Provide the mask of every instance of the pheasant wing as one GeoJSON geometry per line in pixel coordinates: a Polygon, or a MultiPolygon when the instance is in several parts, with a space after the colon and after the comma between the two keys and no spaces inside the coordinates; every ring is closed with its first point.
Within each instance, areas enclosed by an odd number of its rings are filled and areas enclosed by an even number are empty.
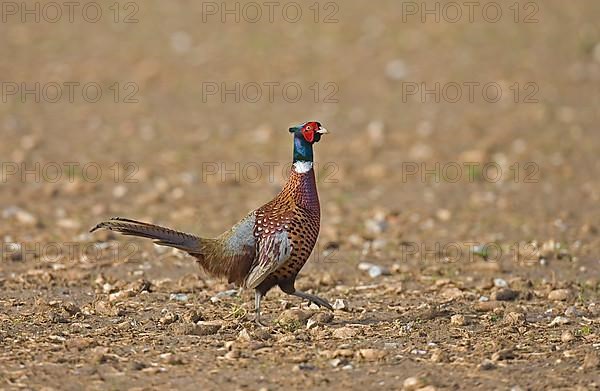
{"type": "Polygon", "coordinates": [[[266,235],[259,238],[256,249],[257,252],[256,261],[246,279],[245,284],[247,288],[255,288],[259,285],[274,271],[288,260],[291,254],[292,249],[292,245],[286,230],[278,230],[269,235],[266,235]]]}

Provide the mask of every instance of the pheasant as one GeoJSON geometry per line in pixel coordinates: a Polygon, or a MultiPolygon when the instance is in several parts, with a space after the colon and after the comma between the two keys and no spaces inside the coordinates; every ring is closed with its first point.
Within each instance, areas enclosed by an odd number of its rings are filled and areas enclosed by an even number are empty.
{"type": "Polygon", "coordinates": [[[261,326],[261,301],[268,291],[277,285],[284,293],[296,296],[332,310],[332,307],[326,299],[294,289],[296,277],[308,259],[316,243],[320,227],[320,207],[313,166],[313,144],[319,142],[322,135],[329,132],[318,122],[309,122],[288,129],[294,136],[293,164],[291,174],[280,193],[271,201],[251,212],[231,228],[215,238],[205,238],[155,225],[125,218],[112,218],[96,225],[91,231],[106,229],[128,235],[153,239],[155,244],[172,247],[186,252],[196,258],[201,268],[211,276],[227,278],[229,282],[245,288],[255,290],[255,321],[261,326]]]}

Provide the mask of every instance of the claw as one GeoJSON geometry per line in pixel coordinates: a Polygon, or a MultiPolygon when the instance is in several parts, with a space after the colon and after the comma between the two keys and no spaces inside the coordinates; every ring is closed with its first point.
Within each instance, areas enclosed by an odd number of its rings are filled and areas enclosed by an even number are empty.
{"type": "Polygon", "coordinates": [[[300,297],[309,301],[310,302],[314,303],[318,306],[320,307],[324,307],[332,311],[333,311],[333,307],[330,305],[328,301],[315,295],[313,295],[303,292],[299,291],[295,291],[295,292],[291,294],[300,297]]]}

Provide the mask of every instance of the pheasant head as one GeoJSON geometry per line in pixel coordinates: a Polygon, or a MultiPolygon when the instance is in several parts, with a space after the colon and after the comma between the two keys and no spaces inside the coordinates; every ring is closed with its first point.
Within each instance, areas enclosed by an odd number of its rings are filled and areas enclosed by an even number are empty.
{"type": "Polygon", "coordinates": [[[319,142],[323,134],[327,134],[329,132],[318,122],[313,121],[289,128],[290,133],[294,133],[294,151],[293,162],[295,163],[300,161],[313,162],[313,144],[319,142]]]}

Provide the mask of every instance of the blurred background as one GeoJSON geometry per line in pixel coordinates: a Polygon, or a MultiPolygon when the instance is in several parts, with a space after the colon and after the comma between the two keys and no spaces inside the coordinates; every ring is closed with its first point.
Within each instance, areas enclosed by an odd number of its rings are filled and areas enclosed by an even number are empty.
{"type": "MultiPolygon", "coordinates": [[[[481,256],[481,245],[493,244],[505,254],[494,273],[531,278],[557,278],[597,287],[599,274],[600,138],[598,127],[600,96],[600,4],[596,1],[480,1],[473,7],[460,2],[343,1],[290,2],[147,1],[77,2],[72,8],[52,2],[3,2],[0,45],[1,100],[0,117],[2,180],[0,187],[0,237],[5,243],[88,242],[103,240],[84,234],[94,223],[111,216],[128,216],[207,236],[218,235],[249,211],[272,198],[282,186],[293,152],[288,126],[316,119],[332,132],[315,147],[322,209],[321,238],[304,275],[324,273],[333,281],[351,285],[368,278],[356,265],[369,261],[391,270],[465,278],[485,267],[472,260],[468,250],[449,261],[439,247],[452,243],[473,243],[481,256]],[[414,247],[430,249],[427,257],[414,247]]],[[[138,278],[180,278],[198,271],[189,259],[164,262],[164,252],[143,241],[136,241],[143,251],[135,262],[97,262],[86,268],[85,277],[65,275],[54,264],[78,265],[79,257],[63,255],[45,263],[39,249],[18,260],[7,250],[0,271],[5,286],[33,299],[32,287],[42,287],[45,282],[8,283],[14,276],[29,270],[49,271],[55,284],[86,290],[84,281],[100,272],[126,280],[138,278]]]]}

